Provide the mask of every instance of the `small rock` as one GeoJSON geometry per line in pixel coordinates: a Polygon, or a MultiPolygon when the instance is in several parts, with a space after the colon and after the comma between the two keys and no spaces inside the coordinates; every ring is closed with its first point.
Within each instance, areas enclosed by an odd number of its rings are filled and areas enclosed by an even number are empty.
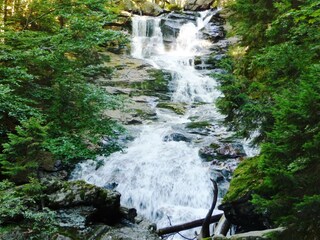
{"type": "Polygon", "coordinates": [[[199,156],[204,159],[204,160],[209,161],[213,160],[216,156],[217,155],[215,151],[217,150],[211,148],[210,146],[205,146],[207,147],[203,147],[199,149],[199,156]]]}
{"type": "Polygon", "coordinates": [[[142,124],[142,120],[135,118],[130,118],[132,119],[128,119],[126,122],[126,124],[131,125],[138,124],[142,124]]]}
{"type": "Polygon", "coordinates": [[[102,187],[109,190],[114,190],[118,185],[118,183],[114,182],[110,183],[107,183],[107,184],[102,187]]]}
{"type": "Polygon", "coordinates": [[[177,142],[182,141],[187,142],[191,142],[191,140],[192,139],[188,138],[182,134],[180,133],[173,133],[169,135],[168,135],[163,138],[163,141],[167,142],[170,141],[175,141],[177,142]]]}
{"type": "Polygon", "coordinates": [[[246,156],[246,154],[243,147],[244,146],[239,143],[225,143],[227,144],[223,144],[220,148],[216,149],[217,156],[221,158],[235,158],[242,157],[246,156]]]}

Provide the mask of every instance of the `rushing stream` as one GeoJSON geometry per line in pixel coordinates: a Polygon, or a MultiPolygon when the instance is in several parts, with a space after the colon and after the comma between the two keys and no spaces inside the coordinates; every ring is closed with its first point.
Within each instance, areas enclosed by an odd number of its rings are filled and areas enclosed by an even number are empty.
{"type": "MultiPolygon", "coordinates": [[[[101,186],[107,186],[114,184],[116,190],[120,192],[122,205],[136,208],[138,212],[157,224],[158,228],[169,226],[169,217],[173,225],[205,217],[212,201],[212,185],[209,178],[216,178],[215,166],[202,160],[199,156],[200,147],[228,138],[231,134],[220,124],[223,117],[216,109],[214,102],[221,93],[217,89],[217,84],[214,78],[207,76],[208,71],[200,71],[195,69],[194,62],[195,57],[208,53],[212,43],[202,38],[201,31],[211,18],[210,14],[203,12],[198,19],[182,24],[175,41],[164,43],[163,36],[160,26],[161,19],[136,15],[133,19],[132,56],[144,60],[156,68],[160,68],[172,72],[170,87],[172,91],[171,98],[172,103],[186,103],[187,112],[183,115],[178,115],[168,110],[156,108],[157,99],[150,97],[150,105],[156,109],[157,120],[133,127],[138,131],[137,137],[129,143],[124,152],[117,152],[106,158],[99,157],[105,164],[96,171],[94,161],[88,161],[79,165],[73,175],[73,179],[83,179],[91,183],[101,186]],[[186,128],[186,124],[193,120],[208,121],[212,124],[207,133],[196,132],[186,128]],[[191,141],[171,141],[169,135],[177,132],[187,137],[191,141]]],[[[221,180],[218,185],[222,195],[228,187],[228,180],[221,180]]],[[[194,229],[185,235],[193,237],[194,229]]],[[[176,235],[176,239],[180,238],[176,235]]]]}

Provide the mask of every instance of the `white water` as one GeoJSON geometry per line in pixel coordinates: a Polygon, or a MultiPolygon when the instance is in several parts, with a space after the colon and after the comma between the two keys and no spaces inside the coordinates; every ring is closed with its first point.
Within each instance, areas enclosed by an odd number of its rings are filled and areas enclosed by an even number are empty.
{"type": "MultiPolygon", "coordinates": [[[[83,179],[96,185],[103,186],[114,182],[118,184],[116,190],[120,192],[122,205],[136,208],[138,212],[157,224],[158,228],[169,226],[168,216],[173,224],[176,224],[202,218],[206,215],[212,200],[212,185],[210,181],[212,174],[209,163],[204,163],[197,154],[201,144],[171,141],[166,142],[162,139],[170,133],[183,131],[187,134],[184,124],[190,122],[189,118],[197,116],[199,121],[208,120],[212,122],[215,131],[213,136],[205,136],[195,135],[191,138],[209,144],[217,138],[224,138],[231,134],[218,124],[223,117],[217,111],[213,103],[220,94],[216,89],[217,82],[212,78],[204,75],[194,69],[194,57],[207,51],[210,43],[201,39],[199,31],[207,22],[207,18],[199,19],[196,27],[192,22],[182,26],[175,44],[165,48],[163,43],[161,30],[159,26],[160,20],[148,17],[136,16],[133,20],[132,56],[143,59],[156,67],[172,71],[173,79],[171,84],[173,88],[172,102],[182,102],[188,104],[188,110],[185,115],[179,116],[167,110],[157,109],[158,121],[139,126],[139,135],[128,146],[125,152],[117,152],[106,158],[99,158],[106,163],[96,171],[94,161],[88,161],[79,165],[73,175],[73,179],[83,179]],[[207,103],[195,106],[195,102],[207,103]]],[[[186,234],[193,238],[193,230],[186,234]]],[[[229,184],[225,183],[218,187],[225,188],[229,184]]],[[[177,234],[176,239],[181,238],[177,234]]]]}

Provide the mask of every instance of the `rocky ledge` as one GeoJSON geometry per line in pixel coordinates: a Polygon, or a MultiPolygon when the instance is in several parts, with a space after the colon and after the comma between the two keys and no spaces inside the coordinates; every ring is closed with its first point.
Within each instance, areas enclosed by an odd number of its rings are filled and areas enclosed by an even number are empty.
{"type": "MultiPolygon", "coordinates": [[[[35,229],[31,230],[27,221],[28,216],[22,212],[41,211],[45,210],[54,216],[55,222],[53,223],[56,230],[48,234],[44,239],[63,240],[89,240],[93,239],[106,240],[127,239],[125,240],[158,239],[158,236],[154,232],[157,227],[138,215],[135,209],[128,209],[120,206],[120,193],[113,190],[106,189],[80,181],[51,181],[45,183],[46,187],[43,191],[42,200],[37,196],[32,197],[27,201],[31,203],[25,206],[27,209],[22,208],[22,211],[18,211],[6,217],[1,216],[0,221],[1,226],[0,239],[17,239],[15,240],[31,239],[32,233],[35,229]],[[20,223],[15,227],[10,227],[11,222],[20,223]]],[[[0,193],[5,195],[18,196],[23,186],[10,188],[0,193]]],[[[12,206],[13,208],[18,206],[12,206]]]]}

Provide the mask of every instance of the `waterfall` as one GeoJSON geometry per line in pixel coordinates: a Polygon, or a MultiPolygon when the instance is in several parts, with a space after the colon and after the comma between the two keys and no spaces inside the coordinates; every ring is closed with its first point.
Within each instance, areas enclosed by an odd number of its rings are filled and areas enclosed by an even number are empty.
{"type": "MultiPolygon", "coordinates": [[[[138,126],[139,134],[127,147],[123,152],[117,152],[106,158],[98,157],[105,164],[96,171],[95,162],[89,161],[79,164],[73,175],[73,179],[82,179],[99,186],[116,185],[115,189],[121,193],[121,202],[124,206],[136,208],[139,213],[157,224],[158,228],[169,226],[168,216],[173,224],[177,224],[205,217],[212,201],[212,185],[209,178],[215,177],[211,165],[200,158],[198,152],[201,146],[222,138],[226,138],[231,135],[220,123],[223,118],[214,105],[215,100],[221,94],[217,89],[217,83],[214,79],[195,69],[194,64],[195,57],[208,52],[211,43],[203,39],[200,31],[208,21],[208,14],[201,14],[201,19],[183,24],[180,28],[179,34],[174,42],[165,44],[163,40],[161,28],[161,19],[143,16],[133,16],[132,56],[143,60],[158,68],[169,70],[172,74],[172,92],[171,101],[175,103],[183,103],[187,105],[187,111],[183,116],[164,110],[156,109],[158,120],[138,126]],[[185,126],[193,118],[210,121],[212,125],[211,130],[215,133],[204,135],[189,132],[185,126]],[[191,137],[192,142],[178,141],[163,141],[167,136],[177,131],[191,137]]],[[[218,186],[223,192],[228,186],[228,181],[221,181],[218,186]]],[[[193,237],[194,230],[190,230],[188,234],[193,237]]],[[[175,239],[180,239],[176,234],[175,239]]]]}

